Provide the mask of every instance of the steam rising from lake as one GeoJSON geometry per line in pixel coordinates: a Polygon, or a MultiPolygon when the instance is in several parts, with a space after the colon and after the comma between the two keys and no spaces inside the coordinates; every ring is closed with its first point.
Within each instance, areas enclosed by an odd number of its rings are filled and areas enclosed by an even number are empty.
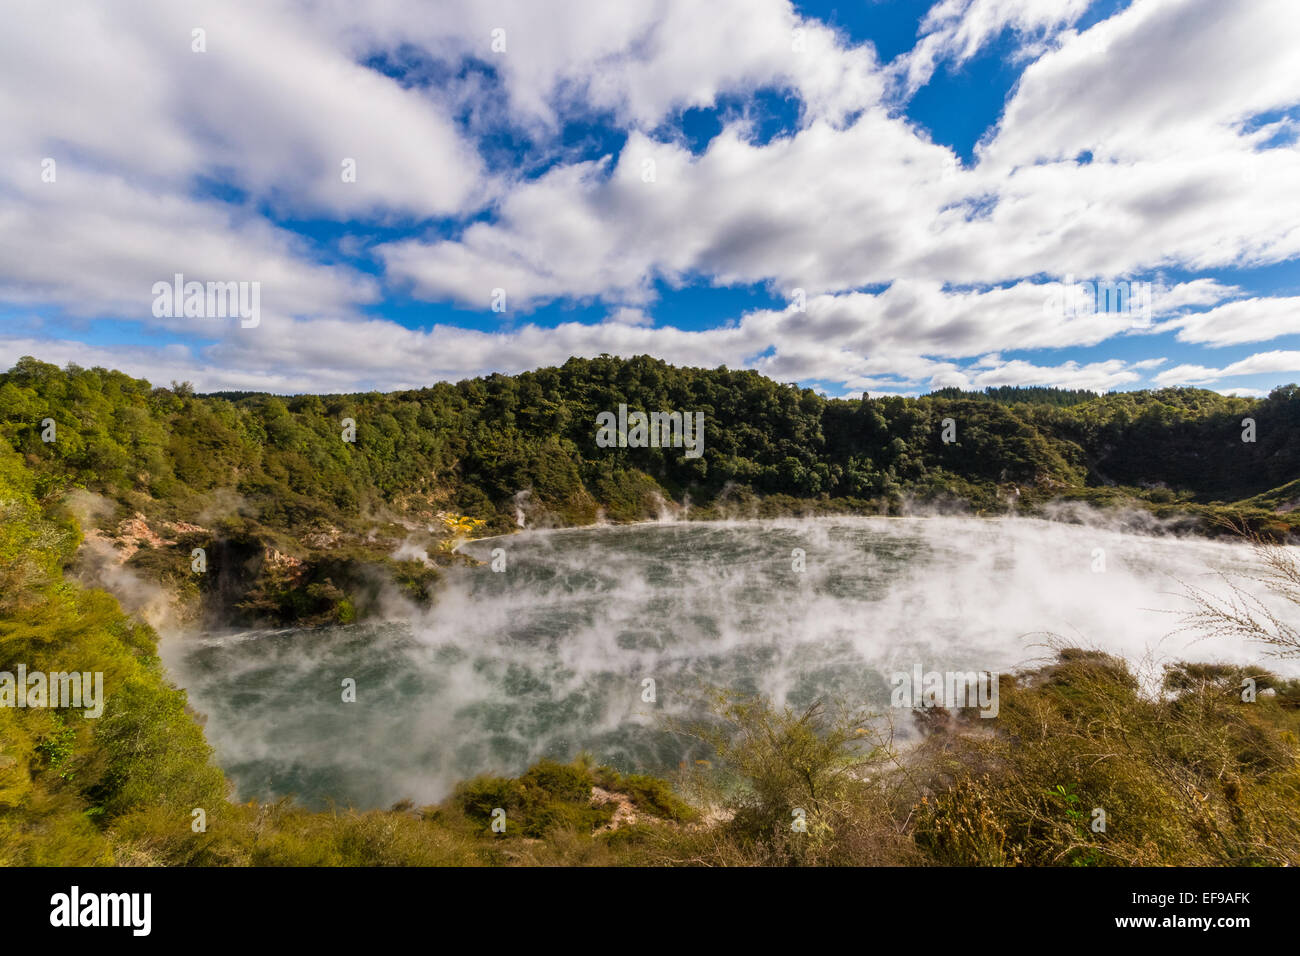
{"type": "Polygon", "coordinates": [[[408,796],[420,804],[444,797],[455,782],[481,772],[516,773],[544,755],[566,760],[583,750],[626,771],[661,771],[700,755],[658,723],[702,683],[761,692],[795,705],[829,694],[886,711],[892,671],[953,669],[1007,672],[1045,657],[1045,631],[1074,645],[1103,648],[1136,661],[1215,660],[1261,664],[1292,676],[1297,666],[1266,659],[1259,646],[1173,634],[1183,581],[1225,593],[1216,571],[1241,572],[1251,564],[1250,550],[1236,543],[1154,537],[1032,519],[850,518],[644,525],[527,533],[474,542],[462,549],[487,563],[503,547],[507,570],[450,569],[431,612],[395,611],[403,618],[386,624],[187,637],[163,645],[169,671],[208,719],[207,734],[243,799],[295,794],[305,802],[385,806],[408,796]],[[357,703],[342,702],[343,678],[356,679],[357,703]],[[792,571],[794,548],[805,551],[806,571],[792,571]],[[654,680],[655,702],[643,701],[646,678],[654,680]]]}

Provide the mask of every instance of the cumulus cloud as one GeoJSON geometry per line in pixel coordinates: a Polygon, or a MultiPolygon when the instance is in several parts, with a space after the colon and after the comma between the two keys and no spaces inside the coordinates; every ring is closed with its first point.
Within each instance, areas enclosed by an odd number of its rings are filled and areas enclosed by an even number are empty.
{"type": "Polygon", "coordinates": [[[158,381],[192,379],[201,387],[287,391],[392,388],[555,363],[574,355],[651,353],[678,363],[753,367],[783,380],[829,382],[847,390],[1041,383],[1098,389],[1288,372],[1286,347],[1235,363],[1187,360],[1187,348],[1267,342],[1300,332],[1295,299],[1196,274],[1300,259],[1300,149],[1277,116],[1300,103],[1300,24],[1287,1],[1141,0],[1081,31],[1086,0],[939,0],[921,22],[916,47],[893,63],[781,0],[609,4],[592,0],[448,0],[434,17],[417,0],[306,0],[294,5],[129,0],[119,5],[18,3],[0,35],[0,126],[7,140],[0,175],[0,303],[35,318],[0,333],[0,355],[118,366],[158,381]],[[906,114],[906,98],[944,62],[956,69],[1009,34],[1025,67],[1001,114],[966,165],[906,114]],[[180,271],[188,280],[259,280],[265,316],[260,326],[152,317],[150,287],[180,271]],[[780,90],[799,108],[784,134],[764,140],[744,118],[730,118],[704,148],[691,148],[669,121],[684,108],[780,90]],[[789,306],[718,315],[712,327],[685,329],[654,322],[656,298],[688,284],[766,288],[789,306]],[[1169,272],[1190,277],[1155,289],[1147,310],[1063,309],[1064,280],[1124,281],[1169,272]],[[506,292],[507,321],[496,331],[437,323],[415,330],[383,317],[389,296],[487,311],[496,289],[506,292]],[[159,346],[90,345],[45,324],[48,312],[132,321],[161,336],[159,346]],[[564,129],[572,121],[609,123],[627,138],[601,156],[569,156],[564,129]],[[599,303],[604,320],[544,327],[529,311],[550,301],[599,303]],[[488,163],[484,139],[500,131],[529,144],[536,167],[488,163]],[[1153,343],[1144,355],[1083,360],[1059,354],[1135,335],[1153,343]],[[1162,352],[1171,337],[1184,347],[1172,364],[1162,352]],[[57,180],[43,179],[44,159],[57,160],[57,180]]]}
{"type": "MultiPolygon", "coordinates": [[[[305,251],[300,237],[243,208],[143,188],[120,176],[63,165],[56,166],[58,179],[52,184],[42,183],[35,173],[11,185],[6,206],[0,208],[0,299],[23,304],[56,304],[74,315],[105,315],[163,325],[182,331],[196,331],[193,320],[166,319],[152,316],[153,284],[172,281],[177,272],[194,281],[259,281],[262,308],[267,315],[338,314],[379,298],[379,285],[373,277],[316,263],[305,251]]],[[[213,320],[199,333],[220,336],[230,331],[213,320]]]]}
{"type": "Polygon", "coordinates": [[[895,65],[903,78],[906,94],[910,95],[930,80],[937,66],[946,60],[961,66],[1007,30],[1015,32],[1023,43],[1037,48],[1058,30],[1077,21],[1090,6],[1092,0],[942,0],[929,10],[919,26],[920,38],[915,48],[895,65]]]}
{"type": "Polygon", "coordinates": [[[875,97],[858,103],[862,111],[847,127],[814,119],[792,136],[762,145],[749,141],[739,123],[716,137],[702,155],[634,131],[619,157],[556,169],[540,180],[521,183],[503,198],[494,222],[475,224],[456,239],[398,241],[378,250],[394,279],[410,282],[422,296],[478,304],[493,286],[513,287],[524,303],[568,296],[643,302],[653,281],[703,273],[719,284],[769,282],[781,290],[840,291],[907,277],[959,283],[1006,282],[1033,275],[1119,277],[1167,267],[1194,269],[1266,264],[1300,256],[1300,234],[1291,211],[1300,199],[1300,149],[1259,149],[1261,133],[1242,129],[1246,117],[1300,100],[1294,85],[1278,77],[1300,75],[1300,28],[1278,3],[1261,2],[1248,13],[1202,0],[1139,0],[1128,11],[1081,34],[1071,33],[1028,67],[1001,121],[972,167],[961,166],[947,147],[934,145],[875,97]],[[1093,32],[1102,30],[1107,44],[1100,53],[1093,32]]]}
{"type": "Polygon", "coordinates": [[[127,0],[109,7],[93,3],[20,3],[6,11],[6,28],[0,39],[6,75],[16,79],[0,88],[0,124],[6,129],[8,173],[16,182],[39,177],[41,157],[64,158],[68,176],[85,167],[122,172],[158,188],[183,192],[199,176],[219,177],[294,214],[448,214],[466,208],[481,190],[482,166],[474,149],[459,138],[451,115],[436,101],[357,63],[338,37],[322,31],[307,11],[242,0],[173,3],[127,0]],[[343,160],[357,160],[356,182],[343,181],[343,160]]]}
{"type": "Polygon", "coordinates": [[[1290,350],[1275,350],[1256,354],[1221,368],[1213,368],[1197,365],[1183,364],[1167,370],[1155,376],[1157,385],[1205,385],[1236,376],[1270,373],[1282,373],[1291,374],[1300,373],[1300,351],[1290,350]]]}
{"type": "MultiPolygon", "coordinates": [[[[0,341],[0,362],[33,353],[54,360],[130,368],[158,382],[187,378],[203,389],[262,389],[276,391],[341,391],[416,387],[438,380],[455,380],[496,371],[515,372],[580,356],[654,354],[674,363],[697,366],[753,367],[781,381],[836,381],[851,390],[908,390],[923,386],[1068,383],[1073,387],[1104,389],[1132,383],[1164,359],[1037,365],[1022,361],[1004,362],[997,352],[1028,348],[1054,349],[1092,345],[1126,331],[1147,329],[1148,320],[1136,312],[1084,312],[1054,321],[1065,287],[1059,283],[1020,283],[1012,287],[959,291],[924,282],[899,282],[880,292],[814,296],[798,307],[752,310],[733,323],[696,331],[653,325],[642,311],[624,307],[596,325],[570,321],[551,328],[526,322],[494,333],[439,324],[428,330],[409,329],[383,319],[283,318],[236,332],[192,351],[179,344],[157,349],[87,349],[74,342],[41,342],[32,336],[0,341]]],[[[1175,285],[1167,294],[1177,300],[1181,288],[1175,285]]]]}
{"type": "Polygon", "coordinates": [[[788,0],[716,0],[705,5],[692,0],[659,0],[653,3],[611,3],[601,0],[445,0],[434,18],[421,0],[380,0],[362,5],[338,0],[313,4],[315,13],[360,54],[412,46],[447,61],[478,60],[499,73],[515,114],[543,128],[557,126],[571,107],[612,112],[620,123],[642,129],[653,128],[666,114],[686,107],[711,105],[720,94],[763,87],[796,90],[811,116],[837,121],[879,95],[884,83],[872,47],[845,45],[831,27],[799,14],[788,0]]]}
{"type": "Polygon", "coordinates": [[[1300,333],[1300,297],[1253,297],[1220,305],[1214,308],[1173,319],[1163,325],[1161,329],[1178,329],[1177,337],[1180,341],[1219,346],[1265,341],[1284,335],[1300,333]]]}

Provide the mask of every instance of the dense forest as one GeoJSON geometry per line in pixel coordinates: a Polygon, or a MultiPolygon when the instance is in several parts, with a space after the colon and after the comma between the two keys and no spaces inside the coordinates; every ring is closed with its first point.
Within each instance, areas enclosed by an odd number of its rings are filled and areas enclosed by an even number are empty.
{"type": "Polygon", "coordinates": [[[1277,536],[1300,528],[1300,389],[1291,384],[1258,401],[1188,387],[1100,395],[1072,390],[999,388],[976,394],[947,390],[919,398],[831,399],[745,370],[678,368],[646,356],[624,359],[604,356],[511,376],[495,375],[412,391],[342,395],[198,394],[185,382],[161,388],[112,370],[58,367],[25,357],[0,378],[0,442],[18,453],[41,502],[82,502],[77,519],[122,547],[122,558],[138,571],[249,619],[350,620],[374,602],[376,565],[421,601],[456,535],[510,531],[517,527],[647,519],[673,508],[690,517],[841,512],[893,514],[934,505],[983,513],[1031,512],[1060,499],[1143,507],[1167,516],[1188,516],[1205,531],[1227,516],[1277,536]],[[596,416],[619,408],[703,414],[703,453],[688,456],[681,447],[600,447],[596,416]],[[391,557],[413,533],[429,536],[421,559],[391,557]],[[190,575],[190,554],[204,547],[214,573],[190,575]]]}

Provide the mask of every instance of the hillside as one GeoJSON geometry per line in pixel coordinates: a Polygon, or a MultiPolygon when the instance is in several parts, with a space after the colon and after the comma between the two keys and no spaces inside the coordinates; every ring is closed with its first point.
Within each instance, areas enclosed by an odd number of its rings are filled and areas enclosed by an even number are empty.
{"type": "Polygon", "coordinates": [[[439,566],[455,560],[447,545],[458,536],[530,526],[644,520],[673,507],[695,519],[740,514],[844,512],[889,514],[929,506],[969,508],[977,513],[1032,512],[1057,499],[1141,507],[1210,532],[1216,519],[1239,518],[1265,534],[1291,534],[1299,527],[1300,387],[1286,386],[1259,401],[1188,388],[1103,395],[1048,389],[1000,389],[966,395],[948,391],[920,398],[832,399],[746,371],[678,368],[645,356],[624,360],[605,356],[512,376],[496,375],[407,392],[281,397],[261,394],[197,395],[183,383],[165,389],[111,370],[57,367],[26,357],[0,377],[0,438],[20,454],[41,501],[65,500],[92,536],[123,564],[227,620],[346,621],[367,613],[390,582],[423,601],[439,566]],[[620,408],[703,414],[702,452],[693,457],[684,447],[600,447],[596,416],[620,408]],[[205,549],[210,574],[190,573],[193,549],[205,549]],[[1254,419],[1255,442],[1242,441],[1245,418],[1254,419]]]}

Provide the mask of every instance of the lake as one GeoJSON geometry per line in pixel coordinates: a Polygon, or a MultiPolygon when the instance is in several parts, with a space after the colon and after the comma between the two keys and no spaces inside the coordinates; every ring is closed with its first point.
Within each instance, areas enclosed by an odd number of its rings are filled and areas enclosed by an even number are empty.
{"type": "Polygon", "coordinates": [[[1297,666],[1264,659],[1260,647],[1175,633],[1183,583],[1226,592],[1218,573],[1240,571],[1250,562],[1250,549],[1234,542],[1152,536],[1043,520],[933,517],[800,519],[715,523],[677,522],[532,532],[471,542],[461,549],[485,565],[447,570],[431,610],[421,612],[394,599],[389,622],[323,629],[286,629],[181,636],[163,642],[168,671],[208,718],[207,735],[243,800],[294,794],[307,805],[387,806],[404,797],[426,804],[446,795],[455,782],[483,771],[515,775],[541,756],[567,760],[582,750],[625,771],[665,771],[703,754],[661,725],[665,715],[689,713],[698,690],[709,685],[756,691],[796,706],[825,695],[889,712],[891,673],[913,669],[1006,672],[1044,659],[1050,635],[1071,645],[1105,649],[1148,667],[1176,658],[1258,663],[1292,676],[1297,666]],[[344,680],[355,681],[356,702],[344,702],[344,680]]]}

